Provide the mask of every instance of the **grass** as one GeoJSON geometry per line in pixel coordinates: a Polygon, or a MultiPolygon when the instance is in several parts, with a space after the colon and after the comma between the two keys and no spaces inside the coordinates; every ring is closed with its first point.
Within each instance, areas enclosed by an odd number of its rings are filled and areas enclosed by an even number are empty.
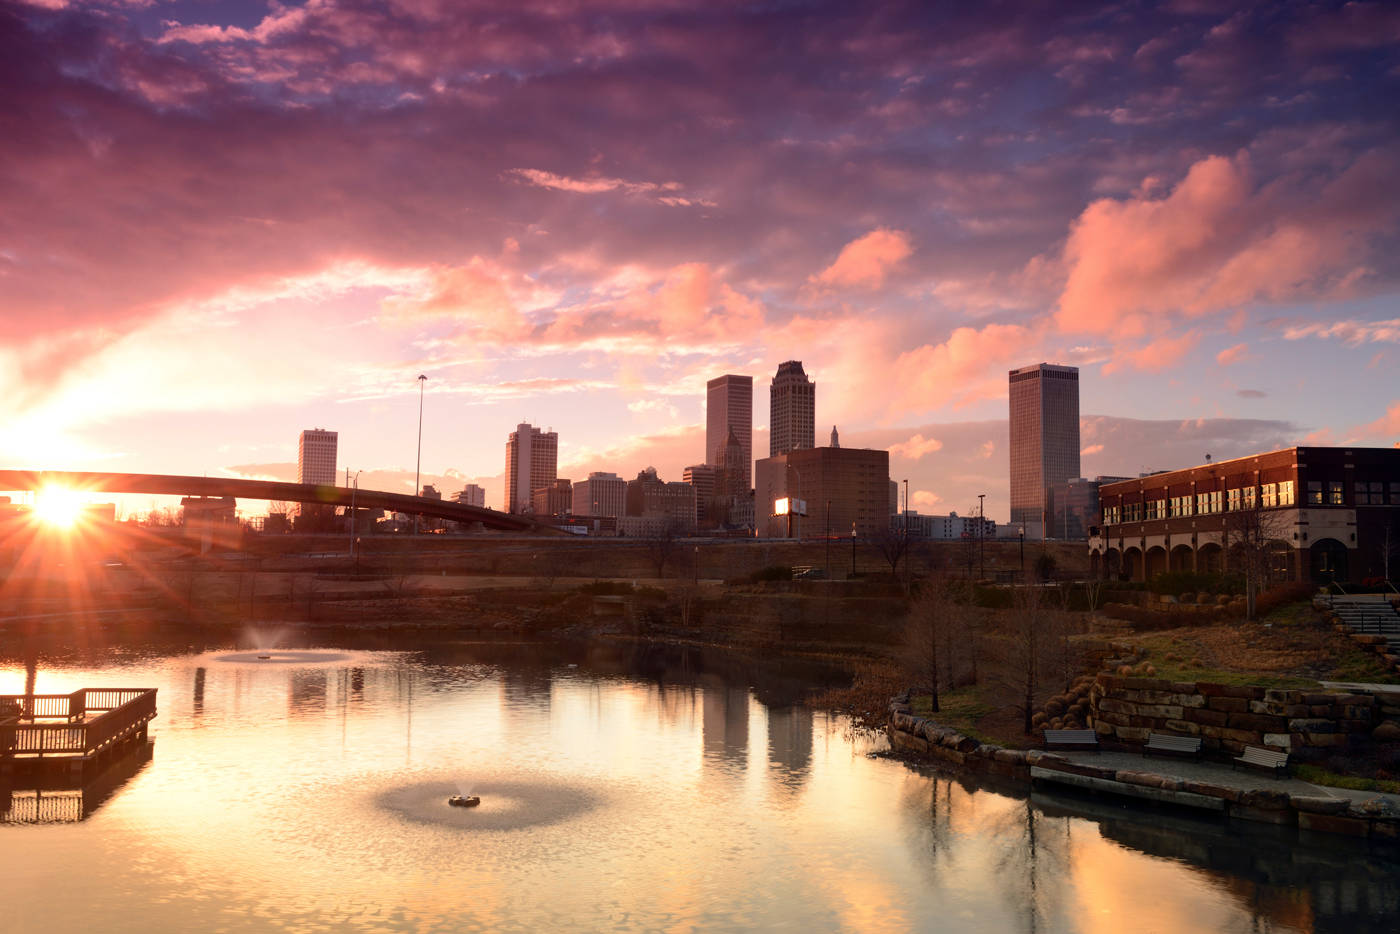
{"type": "Polygon", "coordinates": [[[931,711],[931,696],[926,694],[913,696],[911,704],[915,715],[930,719],[942,725],[950,727],[980,742],[1001,745],[1014,745],[1017,738],[992,735],[980,724],[983,719],[997,712],[997,708],[987,702],[982,695],[984,686],[972,685],[948,692],[940,692],[940,709],[936,713],[931,711]]]}
{"type": "Polygon", "coordinates": [[[1304,764],[1297,764],[1292,767],[1293,776],[1301,780],[1325,786],[1354,790],[1396,794],[1400,794],[1400,781],[1340,775],[1319,766],[1304,764]]]}

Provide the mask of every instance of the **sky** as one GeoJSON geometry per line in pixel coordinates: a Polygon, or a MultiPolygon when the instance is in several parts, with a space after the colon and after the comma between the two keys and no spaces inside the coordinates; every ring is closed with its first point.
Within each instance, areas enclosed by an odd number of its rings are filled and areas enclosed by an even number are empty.
{"type": "Polygon", "coordinates": [[[816,383],[818,443],[837,425],[844,446],[886,447],[919,512],[967,512],[985,492],[988,517],[1008,517],[1007,370],[1044,361],[1080,367],[1083,474],[1133,475],[1300,443],[1393,446],[1400,432],[1400,4],[1375,2],[862,3],[599,0],[317,0],[290,4],[217,0],[0,0],[0,452],[2,466],[294,478],[298,431],[315,426],[339,431],[339,466],[362,471],[361,487],[412,491],[422,383],[422,474],[450,492],[477,481],[500,506],[505,437],[522,421],[559,431],[561,477],[656,466],[666,480],[704,459],[704,382],[727,372],[755,377],[755,452],[767,452],[765,387],[781,361],[798,358],[816,383]]]}

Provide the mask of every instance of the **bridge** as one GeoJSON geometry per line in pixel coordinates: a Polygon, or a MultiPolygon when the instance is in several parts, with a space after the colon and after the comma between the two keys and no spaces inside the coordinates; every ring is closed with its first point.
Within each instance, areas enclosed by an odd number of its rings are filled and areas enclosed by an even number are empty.
{"type": "Polygon", "coordinates": [[[88,493],[115,493],[238,498],[351,507],[382,510],[467,523],[480,523],[486,528],[507,531],[528,531],[558,533],[557,529],[532,518],[449,501],[398,493],[335,486],[233,478],[101,472],[0,470],[0,491],[37,491],[49,486],[58,486],[88,493]]]}

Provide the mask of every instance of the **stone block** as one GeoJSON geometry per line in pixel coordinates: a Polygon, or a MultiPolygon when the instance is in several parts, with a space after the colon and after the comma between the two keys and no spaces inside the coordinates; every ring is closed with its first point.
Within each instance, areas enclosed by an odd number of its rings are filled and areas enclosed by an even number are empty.
{"type": "Polygon", "coordinates": [[[1348,706],[1369,707],[1375,706],[1376,700],[1373,696],[1366,694],[1341,694],[1335,696],[1332,701],[1333,704],[1348,706]]]}
{"type": "Polygon", "coordinates": [[[1130,690],[1169,691],[1172,683],[1166,680],[1131,677],[1120,679],[1120,684],[1122,688],[1130,690]]]}
{"type": "Polygon", "coordinates": [[[1347,835],[1355,837],[1368,837],[1371,823],[1367,820],[1340,815],[1332,815],[1304,812],[1298,812],[1298,827],[1303,830],[1347,835]]]}
{"type": "Polygon", "coordinates": [[[1023,765],[1027,764],[1027,755],[1025,751],[1019,750],[1000,748],[996,748],[992,753],[992,758],[999,762],[1019,765],[1023,765]]]}
{"type": "Polygon", "coordinates": [[[1190,722],[1181,720],[1169,719],[1164,722],[1164,729],[1171,732],[1186,735],[1199,735],[1201,730],[1200,724],[1190,722]]]}
{"type": "Polygon", "coordinates": [[[1317,718],[1305,718],[1301,719],[1290,719],[1287,723],[1288,729],[1292,732],[1327,733],[1339,731],[1337,726],[1331,719],[1317,718]]]}
{"type": "Polygon", "coordinates": [[[1316,718],[1326,718],[1330,716],[1331,705],[1310,705],[1308,716],[1316,718]]]}
{"type": "Polygon", "coordinates": [[[1111,736],[1114,732],[1114,725],[1106,721],[1100,719],[1095,721],[1093,727],[1097,735],[1102,736],[1111,736]]]}
{"type": "Polygon", "coordinates": [[[1274,705],[1269,702],[1263,701],[1249,701],[1248,712],[1255,714],[1270,714],[1274,713],[1274,705]]]}
{"type": "Polygon", "coordinates": [[[1206,709],[1185,709],[1182,719],[1206,725],[1222,727],[1226,725],[1228,720],[1228,713],[1206,709]]]}
{"type": "Polygon", "coordinates": [[[1138,716],[1166,719],[1181,719],[1184,707],[1179,706],[1159,704],[1141,704],[1136,711],[1138,716]]]}
{"type": "Polygon", "coordinates": [[[1100,713],[1096,719],[1100,722],[1120,726],[1129,726],[1131,718],[1129,715],[1117,713],[1100,713]]]}
{"type": "Polygon", "coordinates": [[[1301,692],[1293,690],[1274,688],[1276,689],[1266,689],[1264,693],[1264,700],[1267,702],[1283,704],[1295,704],[1301,701],[1301,692]]]}
{"type": "Polygon", "coordinates": [[[1223,741],[1231,741],[1236,743],[1256,745],[1261,743],[1261,734],[1257,731],[1228,728],[1215,728],[1216,736],[1223,741]]]}
{"type": "Polygon", "coordinates": [[[1097,709],[1100,713],[1113,713],[1130,714],[1135,712],[1135,706],[1122,701],[1105,698],[1098,702],[1097,709]]]}
{"type": "Polygon", "coordinates": [[[1349,805],[1349,799],[1306,795],[1291,795],[1289,800],[1292,807],[1303,812],[1322,814],[1336,814],[1344,812],[1349,805]]]}
{"type": "Polygon", "coordinates": [[[1288,728],[1289,721],[1281,717],[1268,716],[1250,713],[1231,713],[1228,717],[1228,727],[1235,729],[1248,730],[1261,733],[1268,732],[1279,732],[1288,728]]]}
{"type": "Polygon", "coordinates": [[[1237,801],[1241,793],[1240,789],[1225,786],[1207,782],[1187,780],[1183,782],[1183,790],[1200,795],[1231,801],[1237,801]]]}
{"type": "Polygon", "coordinates": [[[1181,694],[1196,694],[1196,686],[1194,682],[1171,682],[1170,690],[1174,693],[1181,694]]]}
{"type": "Polygon", "coordinates": [[[1264,689],[1256,687],[1198,683],[1197,692],[1211,698],[1220,697],[1234,698],[1245,700],[1262,699],[1264,689]]]}
{"type": "Polygon", "coordinates": [[[1310,705],[1326,705],[1330,706],[1334,695],[1321,693],[1305,693],[1302,698],[1301,702],[1310,705]]]}
{"type": "Polygon", "coordinates": [[[1131,743],[1146,743],[1150,730],[1143,728],[1127,726],[1120,726],[1115,731],[1116,736],[1123,741],[1131,743]]]}
{"type": "Polygon", "coordinates": [[[1194,693],[1178,693],[1173,695],[1170,703],[1187,708],[1201,708],[1205,706],[1206,702],[1206,698],[1202,695],[1194,693]]]}
{"type": "Polygon", "coordinates": [[[1316,747],[1337,747],[1346,745],[1346,738],[1345,734],[1329,733],[1318,733],[1304,732],[1303,736],[1305,745],[1316,747]]]}
{"type": "Polygon", "coordinates": [[[1262,736],[1264,746],[1278,749],[1286,752],[1290,750],[1292,746],[1291,738],[1290,734],[1284,733],[1267,733],[1262,736]]]}
{"type": "Polygon", "coordinates": [[[1290,704],[1284,706],[1282,710],[1283,715],[1292,718],[1307,718],[1310,714],[1310,709],[1307,705],[1301,704],[1290,704]]]}
{"type": "Polygon", "coordinates": [[[1290,795],[1285,791],[1273,789],[1251,789],[1243,792],[1240,798],[1240,803],[1250,807],[1272,810],[1285,809],[1290,808],[1290,795]]]}
{"type": "Polygon", "coordinates": [[[1243,713],[1248,711],[1248,700],[1243,698],[1224,696],[1210,696],[1206,702],[1209,709],[1231,713],[1243,713]]]}

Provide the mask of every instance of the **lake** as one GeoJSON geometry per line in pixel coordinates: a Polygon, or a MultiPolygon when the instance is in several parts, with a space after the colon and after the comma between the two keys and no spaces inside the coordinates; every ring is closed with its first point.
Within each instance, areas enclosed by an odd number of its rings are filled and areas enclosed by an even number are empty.
{"type": "MultiPolygon", "coordinates": [[[[1296,831],[1217,822],[933,774],[880,755],[886,744],[800,702],[809,685],[840,682],[840,673],[809,664],[663,646],[578,646],[374,636],[301,645],[267,632],[226,642],[148,633],[74,648],[51,643],[32,651],[38,694],[101,686],[159,688],[150,753],[129,757],[84,791],[11,785],[0,800],[0,929],[20,931],[323,931],[702,930],[883,931],[1392,931],[1400,928],[1400,862],[1347,841],[1299,840],[1296,831]],[[460,792],[482,797],[478,808],[451,808],[445,799],[460,792]]],[[[0,693],[21,693],[26,679],[23,639],[10,633],[0,645],[0,693]]]]}

